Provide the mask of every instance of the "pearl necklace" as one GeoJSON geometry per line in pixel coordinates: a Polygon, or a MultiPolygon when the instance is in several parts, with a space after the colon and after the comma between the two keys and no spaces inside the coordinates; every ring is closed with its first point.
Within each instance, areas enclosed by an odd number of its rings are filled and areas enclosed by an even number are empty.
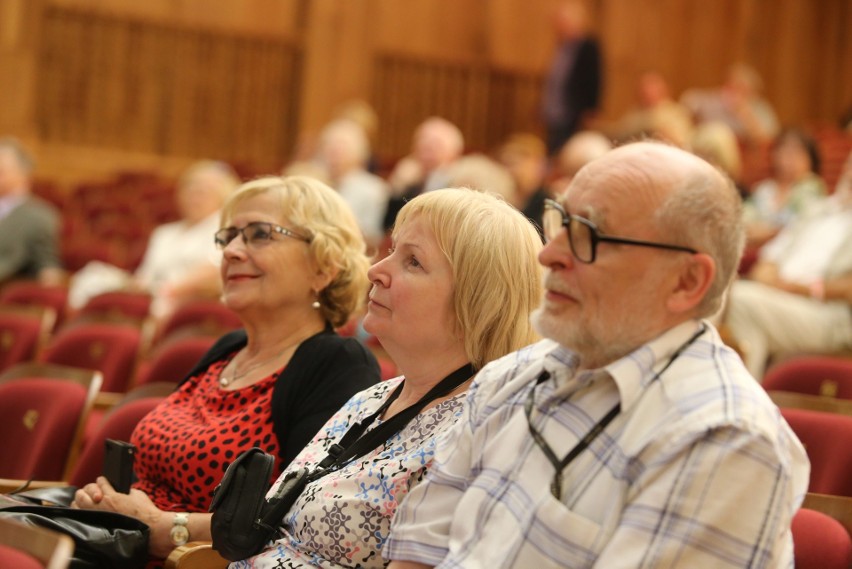
{"type": "Polygon", "coordinates": [[[305,339],[301,339],[288,345],[271,357],[260,362],[252,366],[240,373],[237,372],[238,366],[236,362],[236,355],[231,361],[234,365],[233,373],[230,378],[225,377],[224,373],[221,373],[218,382],[221,388],[225,388],[237,380],[243,378],[253,371],[275,360],[280,357],[293,347],[298,345],[305,339]]]}

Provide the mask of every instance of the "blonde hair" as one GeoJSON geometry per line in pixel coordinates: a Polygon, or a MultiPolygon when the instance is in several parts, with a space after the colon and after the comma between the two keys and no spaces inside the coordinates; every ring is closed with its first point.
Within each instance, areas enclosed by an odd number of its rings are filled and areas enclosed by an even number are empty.
{"type": "Polygon", "coordinates": [[[369,260],[365,254],[366,246],[354,216],[346,202],[331,188],[318,180],[305,176],[274,177],[270,176],[257,179],[244,184],[230,197],[223,207],[220,226],[227,225],[236,207],[245,201],[259,195],[270,194],[277,196],[284,221],[300,234],[309,239],[309,254],[320,271],[334,275],[333,280],[317,295],[322,315],[334,328],[343,325],[364,303],[369,285],[367,274],[369,260]]]}
{"type": "Polygon", "coordinates": [[[540,300],[542,285],[542,268],[536,260],[542,245],[538,233],[530,221],[514,208],[494,195],[461,188],[451,188],[424,193],[414,198],[402,208],[396,220],[395,229],[404,226],[408,220],[416,217],[425,221],[432,231],[440,248],[451,265],[453,277],[453,307],[462,336],[466,354],[474,368],[479,369],[488,362],[536,341],[537,337],[528,317],[540,300]]]}

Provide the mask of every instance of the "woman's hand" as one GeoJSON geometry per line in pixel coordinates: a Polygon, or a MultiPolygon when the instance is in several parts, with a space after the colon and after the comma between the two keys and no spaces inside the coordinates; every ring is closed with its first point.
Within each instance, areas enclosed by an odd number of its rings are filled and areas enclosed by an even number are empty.
{"type": "Polygon", "coordinates": [[[133,489],[127,494],[117,492],[103,476],[97,478],[96,482],[87,484],[76,492],[72,507],[114,512],[133,517],[148,525],[151,529],[150,535],[149,552],[157,558],[165,558],[173,548],[169,535],[171,528],[171,519],[173,515],[163,511],[156,507],[150,499],[144,492],[133,489]]]}

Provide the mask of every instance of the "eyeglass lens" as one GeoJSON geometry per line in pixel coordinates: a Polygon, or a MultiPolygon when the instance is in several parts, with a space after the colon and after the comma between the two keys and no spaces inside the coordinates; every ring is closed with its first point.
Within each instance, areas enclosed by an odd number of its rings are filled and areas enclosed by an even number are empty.
{"type": "Polygon", "coordinates": [[[567,224],[569,243],[573,253],[580,261],[589,262],[593,257],[593,244],[595,240],[593,236],[593,228],[574,217],[570,217],[560,209],[556,207],[547,207],[544,212],[542,222],[545,235],[547,242],[555,239],[567,224]]]}
{"type": "Polygon", "coordinates": [[[261,222],[254,222],[248,224],[241,229],[234,227],[229,227],[223,228],[217,231],[214,238],[216,245],[220,248],[224,248],[240,234],[242,234],[245,243],[251,246],[257,245],[270,240],[272,235],[272,224],[261,222]]]}

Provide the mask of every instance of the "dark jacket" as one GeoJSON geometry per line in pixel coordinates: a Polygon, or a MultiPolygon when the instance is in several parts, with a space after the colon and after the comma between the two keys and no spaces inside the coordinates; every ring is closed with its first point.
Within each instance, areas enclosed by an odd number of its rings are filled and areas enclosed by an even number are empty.
{"type": "MultiPolygon", "coordinates": [[[[380,369],[374,355],[354,338],[342,338],[330,327],[302,342],[278,378],[274,387],[271,399],[273,428],[279,442],[282,464],[285,468],[327,421],[354,394],[380,381],[380,369]]],[[[218,340],[181,382],[182,383],[204,371],[212,364],[223,359],[248,344],[245,330],[238,330],[227,334],[218,340]]]]}

